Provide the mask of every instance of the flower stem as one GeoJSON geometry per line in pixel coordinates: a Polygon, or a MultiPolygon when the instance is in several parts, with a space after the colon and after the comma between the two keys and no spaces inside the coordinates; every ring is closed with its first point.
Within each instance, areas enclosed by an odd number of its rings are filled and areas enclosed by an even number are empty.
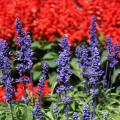
{"type": "Polygon", "coordinates": [[[14,109],[13,111],[13,106],[10,102],[10,107],[12,118],[12,120],[14,120],[14,115],[13,113],[14,109]]]}

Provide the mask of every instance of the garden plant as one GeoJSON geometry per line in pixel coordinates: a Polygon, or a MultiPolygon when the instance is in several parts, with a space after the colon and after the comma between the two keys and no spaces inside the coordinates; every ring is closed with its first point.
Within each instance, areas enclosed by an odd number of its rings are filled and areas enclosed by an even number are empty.
{"type": "MultiPolygon", "coordinates": [[[[4,9],[10,9],[14,12],[17,11],[14,16],[10,21],[14,21],[14,24],[8,25],[4,24],[2,16],[7,12],[0,13],[0,23],[5,27],[0,29],[0,50],[0,120],[120,120],[120,59],[120,46],[119,48],[120,43],[118,35],[119,31],[118,22],[116,24],[117,15],[115,15],[114,19],[110,25],[106,28],[109,22],[105,14],[95,13],[94,9],[97,9],[96,4],[100,7],[99,12],[102,12],[103,8],[112,18],[112,13],[109,13],[107,9],[107,1],[97,0],[94,2],[76,0],[74,5],[72,1],[66,0],[66,2],[59,2],[59,6],[56,6],[56,2],[53,3],[49,0],[44,5],[44,1],[39,2],[30,0],[32,4],[30,6],[21,2],[16,0],[14,5],[18,6],[15,9],[11,8],[11,4],[8,1],[8,6],[6,6],[3,0],[0,1],[4,5],[4,9]],[[21,14],[25,15],[26,11],[19,13],[19,4],[29,10],[31,6],[34,8],[31,12],[31,17],[27,16],[29,18],[28,22],[22,24],[23,17],[17,17],[17,14],[21,14]],[[50,19],[53,15],[53,26],[51,26],[52,19],[50,19]],[[67,5],[66,13],[64,13],[65,5],[67,5]],[[103,1],[104,6],[100,5],[100,1],[103,1]],[[38,11],[43,12],[43,14],[36,12],[36,7],[38,11]],[[104,15],[104,21],[101,20],[104,15]],[[53,9],[58,10],[56,13],[53,9]],[[77,5],[77,9],[73,6],[77,5]],[[111,34],[106,35],[107,32],[111,34]],[[35,17],[39,18],[34,20],[35,17]],[[80,12],[79,9],[83,9],[80,12]],[[117,29],[116,32],[113,30],[117,29]]],[[[120,4],[114,1],[110,3],[111,6],[118,5],[120,4]]],[[[11,18],[12,12],[6,18],[11,18]]],[[[115,12],[115,8],[110,11],[115,12]]],[[[0,8],[1,10],[1,3],[0,8]]]]}

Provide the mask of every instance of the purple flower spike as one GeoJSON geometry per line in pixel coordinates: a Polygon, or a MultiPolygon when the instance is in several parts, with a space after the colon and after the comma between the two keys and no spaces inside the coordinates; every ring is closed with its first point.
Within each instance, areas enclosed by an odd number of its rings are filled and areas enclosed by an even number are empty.
{"type": "Polygon", "coordinates": [[[79,113],[75,112],[73,114],[73,120],[78,120],[78,114],[79,113]]]}
{"type": "Polygon", "coordinates": [[[90,112],[88,104],[85,104],[83,108],[83,113],[82,120],[90,120],[90,112]]]}
{"type": "Polygon", "coordinates": [[[12,83],[13,85],[13,79],[11,77],[11,66],[9,58],[11,54],[10,53],[8,45],[6,41],[4,40],[0,40],[0,68],[2,71],[2,83],[5,87],[5,92],[6,92],[4,97],[8,103],[11,103],[9,104],[13,103],[13,100],[12,99],[15,93],[14,89],[12,83]]]}
{"type": "Polygon", "coordinates": [[[25,74],[26,70],[30,70],[31,72],[32,66],[33,65],[32,58],[33,52],[30,46],[32,41],[30,35],[29,37],[28,32],[23,31],[22,26],[19,19],[16,19],[16,30],[18,34],[17,41],[18,46],[19,44],[19,51],[17,51],[17,61],[21,62],[20,63],[17,67],[18,71],[19,71],[19,75],[21,76],[25,76],[25,74]]]}
{"type": "Polygon", "coordinates": [[[33,109],[32,113],[35,118],[35,120],[42,120],[40,118],[42,117],[43,113],[41,112],[41,108],[39,99],[37,99],[34,110],[33,109]]]}
{"type": "Polygon", "coordinates": [[[90,32],[90,45],[95,46],[99,43],[98,42],[96,36],[96,18],[97,17],[93,16],[91,21],[90,32]]]}
{"type": "Polygon", "coordinates": [[[66,115],[66,120],[70,119],[69,118],[68,110],[69,108],[68,104],[72,101],[72,98],[68,96],[67,97],[67,92],[73,88],[69,83],[70,76],[71,76],[73,72],[72,71],[70,68],[70,67],[69,63],[71,58],[70,47],[71,45],[68,43],[67,38],[68,37],[64,36],[60,44],[61,50],[60,54],[56,63],[57,63],[58,66],[57,71],[59,74],[56,79],[56,80],[58,84],[58,88],[57,86],[56,92],[58,95],[63,93],[64,95],[64,97],[63,98],[59,98],[58,102],[63,102],[61,103],[65,104],[64,108],[66,115]]]}
{"type": "Polygon", "coordinates": [[[38,93],[39,95],[42,94],[42,89],[44,86],[44,82],[47,78],[48,70],[48,63],[46,61],[43,66],[43,70],[42,71],[43,75],[39,80],[39,81],[38,85],[40,89],[39,88],[38,93]]]}
{"type": "Polygon", "coordinates": [[[58,104],[54,104],[53,109],[53,113],[55,117],[55,120],[58,120],[58,104]]]}

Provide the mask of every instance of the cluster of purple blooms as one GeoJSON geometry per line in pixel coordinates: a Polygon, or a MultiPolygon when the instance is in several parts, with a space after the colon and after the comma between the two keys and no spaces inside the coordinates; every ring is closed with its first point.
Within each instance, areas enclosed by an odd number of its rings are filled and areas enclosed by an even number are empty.
{"type": "Polygon", "coordinates": [[[9,58],[11,54],[9,50],[7,42],[4,40],[0,40],[0,68],[2,72],[2,77],[1,75],[2,82],[1,82],[5,87],[6,95],[4,97],[8,103],[12,103],[13,101],[12,100],[13,95],[14,97],[15,92],[13,88],[13,78],[11,78],[11,68],[10,59],[9,58]]]}
{"type": "Polygon", "coordinates": [[[73,88],[72,85],[70,85],[69,81],[70,77],[72,74],[73,73],[71,69],[70,68],[69,62],[70,62],[71,57],[70,46],[71,46],[68,42],[66,35],[65,35],[62,40],[60,44],[61,50],[60,54],[56,63],[57,63],[58,66],[57,71],[59,74],[59,76],[57,76],[56,80],[58,84],[58,86],[56,90],[56,92],[58,95],[63,94],[64,94],[64,97],[60,98],[59,98],[58,102],[62,103],[60,102],[64,103],[65,107],[64,105],[64,110],[66,114],[66,120],[70,119],[69,118],[68,110],[69,108],[68,104],[72,101],[72,98],[71,97],[67,95],[67,92],[73,88]]]}
{"type": "MultiPolygon", "coordinates": [[[[44,86],[44,82],[47,78],[48,70],[48,64],[46,61],[43,66],[43,72],[42,70],[43,75],[39,80],[38,87],[39,85],[39,90],[36,92],[40,95],[39,96],[42,94],[43,90],[42,89],[44,86]]],[[[43,116],[44,118],[44,114],[41,110],[40,99],[40,97],[39,97],[36,102],[35,108],[32,113],[33,113],[33,114],[35,118],[35,120],[40,120],[43,116]]]]}
{"type": "Polygon", "coordinates": [[[73,120],[78,120],[78,114],[79,113],[75,112],[73,114],[73,120]]]}
{"type": "Polygon", "coordinates": [[[38,94],[41,95],[43,91],[42,90],[43,86],[44,88],[44,82],[47,78],[48,70],[48,63],[46,61],[43,66],[43,72],[42,70],[43,75],[39,80],[39,81],[38,85],[40,89],[39,88],[38,94]]]}
{"type": "Polygon", "coordinates": [[[91,22],[90,33],[90,45],[88,49],[84,46],[80,47],[76,49],[76,56],[78,60],[80,59],[81,60],[77,62],[79,63],[79,67],[83,69],[83,72],[82,73],[85,80],[85,85],[86,93],[87,95],[91,94],[92,96],[92,102],[93,108],[92,115],[92,119],[94,119],[94,115],[96,104],[96,97],[98,93],[99,92],[97,88],[100,76],[101,77],[103,73],[103,72],[100,68],[100,55],[99,51],[97,47],[98,43],[98,41],[96,37],[96,19],[97,18],[93,17],[91,22]]]}
{"type": "MultiPolygon", "coordinates": [[[[90,112],[88,104],[85,104],[83,108],[83,113],[82,120],[90,120],[90,112]]],[[[93,119],[92,118],[92,120],[93,120],[93,119]]]]}
{"type": "Polygon", "coordinates": [[[113,46],[110,35],[108,35],[107,38],[107,46],[104,48],[106,49],[108,53],[107,58],[108,58],[106,66],[106,69],[104,77],[103,85],[103,89],[105,90],[110,87],[111,89],[112,85],[111,76],[112,68],[114,70],[116,65],[118,62],[119,48],[118,43],[115,43],[113,46]],[[107,76],[109,76],[108,79],[107,81],[107,76]],[[108,69],[110,69],[109,73],[108,70],[108,69]]]}
{"type": "MultiPolygon", "coordinates": [[[[107,55],[108,60],[106,66],[106,71],[101,70],[100,63],[100,53],[98,49],[98,41],[96,37],[96,18],[93,16],[91,23],[90,32],[90,41],[88,49],[84,45],[80,46],[77,47],[75,53],[77,60],[78,64],[79,62],[79,67],[83,70],[82,73],[82,74],[84,78],[85,84],[85,88],[87,96],[90,95],[92,95],[92,100],[91,102],[93,107],[91,115],[91,119],[94,120],[95,118],[95,112],[97,96],[99,92],[98,87],[100,81],[99,81],[102,77],[103,75],[103,89],[106,89],[107,87],[111,87],[110,81],[111,77],[111,70],[108,74],[108,68],[115,68],[115,66],[118,62],[118,56],[119,48],[117,42],[113,47],[111,41],[110,36],[107,36],[107,44],[106,49],[108,52],[108,57],[107,55]],[[109,73],[109,79],[107,80],[106,76],[108,75],[109,73]]],[[[88,119],[82,119],[85,120],[89,120],[90,118],[88,119]]]]}
{"type": "MultiPolygon", "coordinates": [[[[18,34],[17,41],[18,47],[19,45],[19,50],[17,52],[17,62],[18,60],[20,64],[17,66],[17,68],[19,72],[20,77],[23,76],[25,76],[25,72],[28,70],[31,70],[32,69],[33,61],[32,63],[32,58],[33,52],[30,46],[31,46],[31,42],[32,42],[30,35],[28,35],[28,32],[24,31],[20,22],[19,19],[16,19],[16,30],[18,34]]],[[[31,79],[28,79],[28,83],[30,80],[31,79]]],[[[26,80],[25,81],[26,83],[26,80]]]]}
{"type": "MultiPolygon", "coordinates": [[[[92,19],[90,31],[90,40],[89,47],[83,45],[76,48],[75,53],[75,54],[77,58],[77,62],[79,63],[79,67],[82,68],[82,74],[84,78],[85,82],[85,89],[87,96],[91,94],[92,98],[91,102],[93,107],[92,112],[91,114],[90,112],[89,105],[85,104],[83,108],[82,118],[80,119],[85,120],[95,120],[95,112],[97,101],[97,96],[99,92],[98,87],[99,83],[99,79],[101,79],[103,74],[104,75],[103,80],[103,88],[106,89],[107,87],[111,87],[112,81],[108,81],[106,77],[107,75],[108,77],[108,68],[114,69],[116,65],[118,62],[117,57],[118,59],[118,54],[119,48],[117,43],[113,47],[110,36],[107,36],[107,44],[106,49],[108,52],[108,57],[107,55],[108,60],[106,66],[106,71],[101,70],[100,61],[100,53],[98,49],[98,41],[96,37],[96,19],[94,16],[92,19]]],[[[14,88],[13,87],[13,83],[16,82],[23,82],[24,84],[24,89],[26,93],[26,85],[25,87],[26,82],[32,82],[32,64],[33,66],[32,58],[33,52],[30,46],[32,41],[28,33],[29,32],[24,31],[20,22],[19,19],[16,19],[16,30],[18,35],[17,39],[17,43],[19,47],[17,53],[17,59],[16,59],[19,64],[17,65],[17,69],[19,73],[19,79],[14,80],[11,76],[11,67],[10,60],[9,58],[11,54],[9,51],[8,45],[6,41],[1,39],[0,44],[0,69],[2,72],[1,82],[5,87],[6,94],[4,97],[9,104],[11,104],[14,102],[12,99],[15,94],[14,88]]],[[[60,43],[60,47],[61,49],[60,54],[57,61],[56,62],[58,66],[57,69],[58,74],[59,74],[56,79],[57,84],[56,91],[56,92],[58,96],[58,100],[56,104],[54,104],[53,111],[56,120],[58,120],[59,116],[58,115],[59,108],[59,104],[63,103],[64,107],[63,110],[65,113],[66,120],[69,120],[69,105],[72,101],[72,97],[68,95],[68,93],[73,87],[70,83],[70,78],[73,73],[73,72],[70,67],[71,53],[71,46],[68,41],[66,35],[65,35],[60,43]]],[[[48,74],[48,64],[46,61],[43,66],[42,74],[43,72],[43,74],[38,83],[39,89],[37,92],[39,94],[39,98],[37,99],[36,100],[35,108],[32,112],[35,119],[35,120],[39,120],[43,117],[45,117],[44,113],[41,110],[40,99],[40,95],[43,93],[42,88],[44,87],[44,83],[47,78],[48,74]]],[[[79,120],[79,116],[77,112],[73,112],[73,120],[79,120]]],[[[111,77],[111,72],[109,75],[109,80],[111,77]]],[[[26,98],[26,94],[25,92],[25,96],[26,98]]]]}
{"type": "Polygon", "coordinates": [[[86,95],[88,95],[89,92],[88,87],[89,86],[88,83],[87,75],[86,70],[90,65],[89,57],[89,53],[87,48],[85,48],[87,47],[83,45],[80,47],[81,46],[77,46],[75,51],[75,55],[77,59],[77,61],[79,64],[79,68],[82,68],[82,75],[84,78],[84,79],[85,85],[84,83],[85,91],[86,95]]]}
{"type": "Polygon", "coordinates": [[[17,69],[19,73],[19,79],[16,80],[16,82],[23,82],[24,84],[24,96],[23,100],[27,102],[29,101],[29,98],[27,97],[26,88],[26,84],[27,82],[31,82],[33,85],[32,78],[32,64],[33,66],[32,58],[33,52],[31,48],[31,44],[32,40],[29,34],[27,33],[29,32],[24,31],[21,23],[20,22],[20,21],[17,17],[16,22],[16,29],[17,35],[18,33],[17,39],[16,41],[18,46],[19,46],[17,53],[16,51],[17,56],[16,61],[19,63],[16,68],[17,68],[17,69]],[[29,76],[25,74],[29,71],[30,75],[29,76]]]}
{"type": "Polygon", "coordinates": [[[4,86],[5,90],[5,94],[4,98],[10,105],[12,117],[13,120],[13,105],[12,105],[14,101],[13,100],[14,94],[15,96],[15,91],[13,87],[13,82],[14,84],[13,78],[11,76],[11,65],[9,57],[11,56],[11,52],[9,50],[7,42],[4,40],[0,40],[0,69],[2,72],[1,80],[2,78],[1,84],[4,86]]]}

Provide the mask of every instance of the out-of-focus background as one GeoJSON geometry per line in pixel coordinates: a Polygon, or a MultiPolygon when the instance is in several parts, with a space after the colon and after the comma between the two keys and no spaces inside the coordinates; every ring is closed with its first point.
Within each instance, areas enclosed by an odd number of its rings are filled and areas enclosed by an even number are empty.
{"type": "MultiPolygon", "coordinates": [[[[11,40],[15,38],[15,20],[18,16],[19,17],[25,28],[30,32],[32,37],[34,41],[41,41],[45,40],[50,42],[54,42],[56,39],[61,37],[65,34],[68,34],[69,38],[69,40],[73,45],[77,42],[75,41],[81,42],[83,38],[84,37],[88,37],[89,30],[88,32],[88,30],[91,16],[95,15],[97,19],[97,28],[98,32],[100,32],[104,35],[109,34],[113,37],[113,42],[118,41],[120,45],[120,37],[119,39],[120,31],[120,21],[119,17],[120,11],[119,6],[120,8],[120,1],[116,0],[0,0],[0,38],[2,38],[10,41],[11,40]]],[[[105,36],[101,36],[100,39],[103,40],[105,36]]]]}

